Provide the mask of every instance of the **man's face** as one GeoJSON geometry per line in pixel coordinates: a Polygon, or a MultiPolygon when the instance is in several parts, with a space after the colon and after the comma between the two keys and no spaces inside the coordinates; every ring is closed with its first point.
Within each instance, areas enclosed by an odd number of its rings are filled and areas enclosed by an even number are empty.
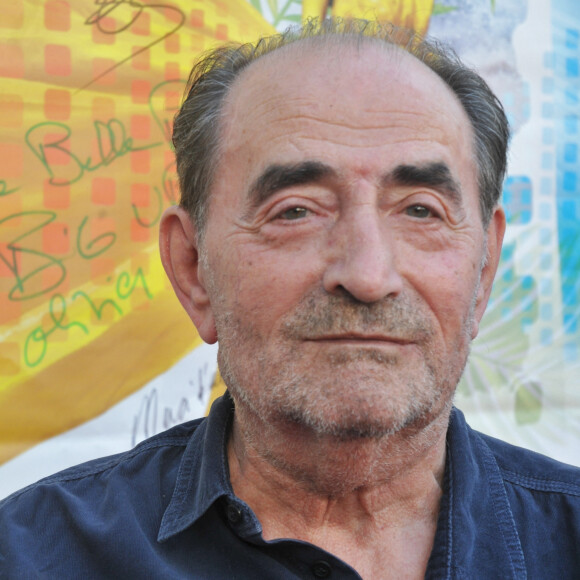
{"type": "Polygon", "coordinates": [[[447,410],[468,355],[469,341],[476,334],[491,280],[480,286],[485,240],[479,209],[471,128],[461,105],[437,76],[407,54],[372,45],[360,49],[344,48],[329,56],[325,49],[294,49],[264,58],[250,67],[237,82],[226,105],[222,131],[223,148],[212,193],[200,272],[208,293],[211,315],[218,333],[220,371],[238,403],[249,405],[264,421],[297,425],[345,439],[381,435],[430,421],[447,410]]]}

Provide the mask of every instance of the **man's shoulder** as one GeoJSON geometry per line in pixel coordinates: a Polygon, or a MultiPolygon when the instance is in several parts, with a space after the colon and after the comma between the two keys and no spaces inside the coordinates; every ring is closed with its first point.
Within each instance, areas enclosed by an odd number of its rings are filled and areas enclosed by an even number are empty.
{"type": "MultiPolygon", "coordinates": [[[[536,452],[512,445],[481,433],[479,436],[491,451],[500,473],[509,507],[509,515],[517,530],[517,539],[524,555],[529,578],[536,578],[542,570],[542,577],[568,578],[573,570],[577,571],[580,564],[578,549],[580,542],[580,468],[563,463],[536,452]]],[[[498,503],[493,510],[501,511],[498,503]]]]}
{"type": "Polygon", "coordinates": [[[540,492],[566,493],[580,498],[580,467],[564,463],[542,454],[513,444],[476,430],[469,426],[462,411],[454,407],[450,423],[449,440],[461,467],[468,470],[472,462],[490,465],[490,461],[493,465],[493,471],[499,470],[503,482],[540,492]]]}
{"type": "Polygon", "coordinates": [[[570,578],[570,571],[580,569],[580,556],[577,549],[580,544],[580,468],[565,464],[546,456],[471,429],[460,411],[455,410],[452,415],[448,436],[449,468],[448,473],[449,489],[447,499],[454,531],[453,542],[457,551],[465,561],[466,570],[487,568],[491,573],[498,562],[503,561],[503,566],[516,566],[525,578],[524,568],[530,578],[570,578]]]}
{"type": "Polygon", "coordinates": [[[147,439],[129,451],[80,464],[45,478],[17,492],[0,502],[0,578],[37,578],[40,570],[51,570],[45,577],[56,578],[76,577],[81,569],[86,578],[139,577],[150,567],[160,571],[156,577],[179,577],[165,572],[165,561],[157,551],[157,540],[164,515],[175,494],[176,484],[182,474],[188,457],[190,469],[202,452],[206,419],[199,419],[178,426],[147,439]],[[142,559],[128,559],[126,554],[138,554],[142,559]],[[139,570],[138,574],[128,570],[139,570]]]}
{"type": "Polygon", "coordinates": [[[207,545],[190,530],[197,517],[204,514],[220,498],[229,492],[222,480],[225,458],[223,443],[231,411],[229,400],[221,404],[215,403],[208,417],[179,425],[144,441],[129,451],[75,466],[48,477],[10,496],[0,503],[0,577],[13,578],[38,578],[39,571],[50,570],[49,578],[77,577],[81,569],[85,578],[142,577],[181,578],[197,566],[207,545]],[[197,539],[195,551],[191,547],[192,532],[197,539]],[[184,549],[175,549],[178,544],[184,549]]]}
{"type": "Polygon", "coordinates": [[[169,468],[168,464],[179,463],[181,455],[193,435],[205,419],[201,418],[178,425],[148,438],[129,450],[118,454],[102,457],[75,465],[44,478],[15,492],[0,502],[0,515],[2,509],[15,502],[25,501],[26,497],[39,493],[46,494],[56,489],[74,487],[78,492],[91,493],[91,483],[101,479],[105,479],[108,485],[114,482],[118,485],[124,482],[133,485],[144,469],[151,471],[169,468]]]}
{"type": "Polygon", "coordinates": [[[567,464],[531,450],[514,445],[485,434],[477,432],[478,436],[484,441],[493,454],[505,482],[538,492],[559,493],[575,496],[580,502],[580,467],[567,464]]]}

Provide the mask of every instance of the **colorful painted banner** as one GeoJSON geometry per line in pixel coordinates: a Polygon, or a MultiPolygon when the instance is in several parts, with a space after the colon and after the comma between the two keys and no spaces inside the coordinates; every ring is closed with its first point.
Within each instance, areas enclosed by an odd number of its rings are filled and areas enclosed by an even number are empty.
{"type": "Polygon", "coordinates": [[[179,3],[107,0],[1,0],[0,13],[0,462],[8,461],[38,443],[96,417],[151,381],[201,343],[167,282],[158,257],[157,226],[163,209],[178,199],[170,137],[172,118],[179,104],[191,65],[201,51],[228,40],[250,39],[274,30],[251,5],[240,1],[212,2],[185,0],[179,3]]]}
{"type": "Polygon", "coordinates": [[[378,16],[443,39],[485,76],[504,103],[514,130],[509,173],[503,194],[510,227],[492,299],[456,399],[475,427],[580,466],[580,393],[576,378],[580,369],[580,124],[580,10],[575,0],[185,0],[146,2],[135,0],[0,0],[0,465],[0,497],[45,474],[95,456],[120,451],[171,425],[204,414],[211,399],[223,390],[215,360],[215,347],[204,346],[175,298],[159,263],[156,230],[163,209],[178,200],[170,130],[192,64],[199,52],[226,41],[250,40],[315,15],[378,16]]]}

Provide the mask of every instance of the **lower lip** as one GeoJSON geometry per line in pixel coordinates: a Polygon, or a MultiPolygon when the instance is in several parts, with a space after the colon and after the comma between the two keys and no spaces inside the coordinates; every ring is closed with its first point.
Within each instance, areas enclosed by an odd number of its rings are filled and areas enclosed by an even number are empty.
{"type": "Polygon", "coordinates": [[[377,348],[386,347],[400,347],[409,346],[413,343],[374,339],[323,339],[319,340],[310,341],[319,344],[342,346],[367,347],[377,348]]]}

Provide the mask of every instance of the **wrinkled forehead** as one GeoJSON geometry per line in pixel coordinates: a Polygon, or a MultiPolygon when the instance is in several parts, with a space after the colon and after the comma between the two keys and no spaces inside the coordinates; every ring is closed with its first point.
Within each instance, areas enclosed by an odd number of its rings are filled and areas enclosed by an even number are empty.
{"type": "Polygon", "coordinates": [[[342,111],[355,125],[359,120],[356,113],[403,108],[425,111],[430,116],[452,116],[471,141],[472,133],[471,124],[458,98],[443,80],[425,64],[398,46],[374,38],[322,37],[305,39],[286,46],[261,57],[247,67],[233,84],[225,101],[221,117],[222,146],[239,136],[247,139],[256,119],[270,115],[279,117],[281,108],[287,109],[289,114],[299,106],[306,111],[309,106],[315,115],[325,110],[342,111]]]}

